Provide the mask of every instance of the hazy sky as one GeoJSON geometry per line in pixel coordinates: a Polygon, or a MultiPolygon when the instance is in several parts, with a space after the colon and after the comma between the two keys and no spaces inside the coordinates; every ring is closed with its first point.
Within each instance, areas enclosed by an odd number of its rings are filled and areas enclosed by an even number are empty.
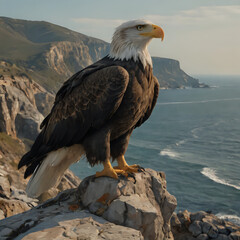
{"type": "Polygon", "coordinates": [[[240,75],[240,0],[136,0],[44,0],[0,0],[0,16],[31,20],[45,20],[100,39],[110,42],[114,28],[124,21],[133,19],[142,18],[150,20],[154,23],[161,26],[165,32],[165,38],[163,42],[157,39],[153,40],[149,48],[152,56],[166,57],[180,60],[181,66],[188,74],[223,74],[240,75]]]}

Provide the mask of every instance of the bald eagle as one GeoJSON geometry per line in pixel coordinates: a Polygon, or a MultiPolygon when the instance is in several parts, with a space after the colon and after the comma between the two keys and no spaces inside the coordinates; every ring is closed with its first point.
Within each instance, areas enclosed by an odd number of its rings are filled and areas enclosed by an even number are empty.
{"type": "Polygon", "coordinates": [[[152,112],[157,100],[159,89],[159,84],[152,71],[152,60],[147,47],[152,38],[164,38],[163,29],[146,20],[133,20],[122,24],[116,30],[112,39],[109,55],[75,74],[65,82],[56,95],[55,101],[51,111],[41,124],[41,132],[37,137],[30,151],[23,156],[19,163],[18,168],[27,166],[24,177],[31,176],[26,189],[28,196],[35,197],[57,185],[65,171],[72,163],[77,162],[84,154],[91,166],[101,162],[105,168],[101,171],[96,173],[96,177],[107,176],[118,179],[118,174],[126,174],[126,172],[138,172],[139,165],[129,166],[124,157],[128,144],[130,136],[135,128],[138,127],[148,119],[152,112]],[[118,166],[113,168],[110,161],[117,159],[118,166]]]}

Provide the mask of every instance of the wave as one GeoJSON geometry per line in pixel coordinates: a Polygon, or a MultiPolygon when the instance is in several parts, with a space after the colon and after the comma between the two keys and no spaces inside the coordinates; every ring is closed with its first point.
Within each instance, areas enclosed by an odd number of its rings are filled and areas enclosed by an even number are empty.
{"type": "Polygon", "coordinates": [[[215,215],[217,216],[217,217],[224,220],[232,222],[238,225],[240,225],[240,217],[236,215],[227,214],[221,213],[219,213],[215,215]]]}
{"type": "Polygon", "coordinates": [[[176,146],[179,146],[185,144],[187,142],[186,138],[185,140],[181,140],[175,143],[176,146]]]}
{"type": "Polygon", "coordinates": [[[233,101],[240,100],[240,98],[229,98],[227,99],[217,99],[207,100],[197,101],[193,101],[177,102],[169,102],[161,103],[157,103],[157,105],[169,105],[184,104],[194,104],[205,103],[214,102],[229,101],[233,101]]]}
{"type": "Polygon", "coordinates": [[[129,145],[139,148],[149,149],[151,150],[155,150],[159,151],[160,148],[158,144],[157,146],[157,144],[150,141],[146,141],[138,139],[132,139],[129,143],[129,145]]]}
{"type": "Polygon", "coordinates": [[[159,154],[162,156],[167,156],[171,158],[174,158],[175,159],[180,157],[180,154],[172,150],[168,149],[163,149],[159,154]]]}
{"type": "Polygon", "coordinates": [[[216,174],[216,170],[210,168],[204,167],[206,168],[203,168],[201,172],[202,174],[210,179],[215,182],[221,184],[232,187],[238,190],[240,190],[240,186],[232,184],[227,181],[223,179],[220,179],[216,174]]]}
{"type": "Polygon", "coordinates": [[[191,130],[191,131],[193,138],[198,139],[199,137],[197,134],[197,132],[202,128],[200,127],[196,128],[195,128],[191,130]]]}

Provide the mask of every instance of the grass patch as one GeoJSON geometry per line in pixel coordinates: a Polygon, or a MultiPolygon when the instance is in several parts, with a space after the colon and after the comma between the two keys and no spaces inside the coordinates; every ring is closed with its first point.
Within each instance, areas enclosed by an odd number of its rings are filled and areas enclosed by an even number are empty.
{"type": "Polygon", "coordinates": [[[5,133],[1,132],[0,133],[0,150],[4,153],[10,153],[16,155],[23,155],[25,151],[25,147],[23,143],[20,140],[16,139],[13,138],[5,133]]]}

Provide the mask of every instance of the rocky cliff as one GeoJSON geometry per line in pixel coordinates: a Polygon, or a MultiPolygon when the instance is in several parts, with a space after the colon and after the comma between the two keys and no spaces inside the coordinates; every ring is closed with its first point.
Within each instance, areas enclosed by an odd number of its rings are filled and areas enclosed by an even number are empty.
{"type": "MultiPolygon", "coordinates": [[[[51,92],[56,92],[60,87],[64,81],[76,72],[105,56],[109,53],[110,44],[101,40],[96,39],[47,22],[31,21],[13,19],[0,17],[0,60],[10,63],[15,64],[19,69],[46,89],[51,92]]],[[[169,59],[153,57],[154,73],[158,79],[162,88],[182,88],[186,86],[191,87],[202,87],[207,85],[201,85],[198,80],[189,76],[181,69],[178,61],[169,59]]]]}
{"type": "MultiPolygon", "coordinates": [[[[16,138],[13,138],[5,133],[0,133],[0,219],[14,215],[28,210],[42,202],[50,198],[55,197],[58,192],[71,188],[77,187],[80,182],[79,178],[77,177],[69,170],[66,171],[59,185],[56,189],[52,189],[46,193],[42,194],[38,199],[32,199],[27,197],[25,191],[26,186],[28,179],[24,179],[24,169],[17,170],[17,166],[20,158],[26,152],[25,147],[22,141],[16,138]]],[[[1,233],[0,235],[0,240],[1,239],[1,233]]]]}
{"type": "MultiPolygon", "coordinates": [[[[32,209],[5,219],[0,221],[0,233],[1,239],[21,239],[25,240],[36,239],[79,239],[90,240],[103,239],[108,240],[129,239],[138,240],[142,239],[149,240],[192,240],[196,239],[201,240],[208,240],[212,239],[221,240],[236,240],[240,239],[240,227],[226,221],[221,220],[212,214],[203,211],[195,213],[191,213],[187,211],[174,213],[177,203],[175,197],[167,191],[166,186],[165,174],[162,172],[157,172],[147,168],[146,170],[128,177],[119,177],[118,180],[106,177],[96,178],[92,176],[85,178],[80,184],[78,188],[67,190],[59,194],[54,198],[47,201],[37,206],[31,199],[32,209]]],[[[25,202],[30,200],[25,197],[25,202]]],[[[19,193],[14,195],[19,197],[19,193]]],[[[20,194],[23,196],[24,191],[20,194]]]]}
{"type": "Polygon", "coordinates": [[[20,72],[12,72],[13,66],[3,61],[0,61],[0,71],[2,70],[3,74],[0,75],[0,132],[5,132],[13,137],[17,137],[23,139],[28,139],[33,141],[36,137],[39,131],[39,126],[44,117],[43,115],[50,111],[54,99],[53,95],[49,93],[42,87],[26,75],[20,72]]]}
{"type": "Polygon", "coordinates": [[[74,73],[105,56],[109,51],[109,44],[101,40],[86,36],[86,35],[72,31],[66,28],[43,21],[29,21],[0,17],[0,60],[16,65],[23,72],[49,91],[53,91],[56,92],[64,81],[74,73]]]}
{"type": "Polygon", "coordinates": [[[154,57],[152,58],[153,62],[153,72],[155,76],[159,79],[160,84],[160,88],[166,88],[164,89],[173,88],[183,88],[188,87],[199,88],[208,87],[207,85],[199,83],[198,79],[193,78],[187,74],[180,68],[180,64],[179,61],[172,59],[154,57]]]}
{"type": "Polygon", "coordinates": [[[124,177],[117,180],[106,177],[96,178],[94,176],[84,179],[78,188],[65,191],[54,198],[36,207],[31,210],[1,221],[0,230],[0,235],[3,239],[7,238],[24,239],[45,239],[107,239],[111,240],[116,239],[144,239],[148,240],[159,239],[173,239],[170,224],[170,220],[177,203],[175,197],[166,191],[166,182],[164,173],[154,171],[148,168],[145,172],[138,173],[134,177],[124,177]]]}

